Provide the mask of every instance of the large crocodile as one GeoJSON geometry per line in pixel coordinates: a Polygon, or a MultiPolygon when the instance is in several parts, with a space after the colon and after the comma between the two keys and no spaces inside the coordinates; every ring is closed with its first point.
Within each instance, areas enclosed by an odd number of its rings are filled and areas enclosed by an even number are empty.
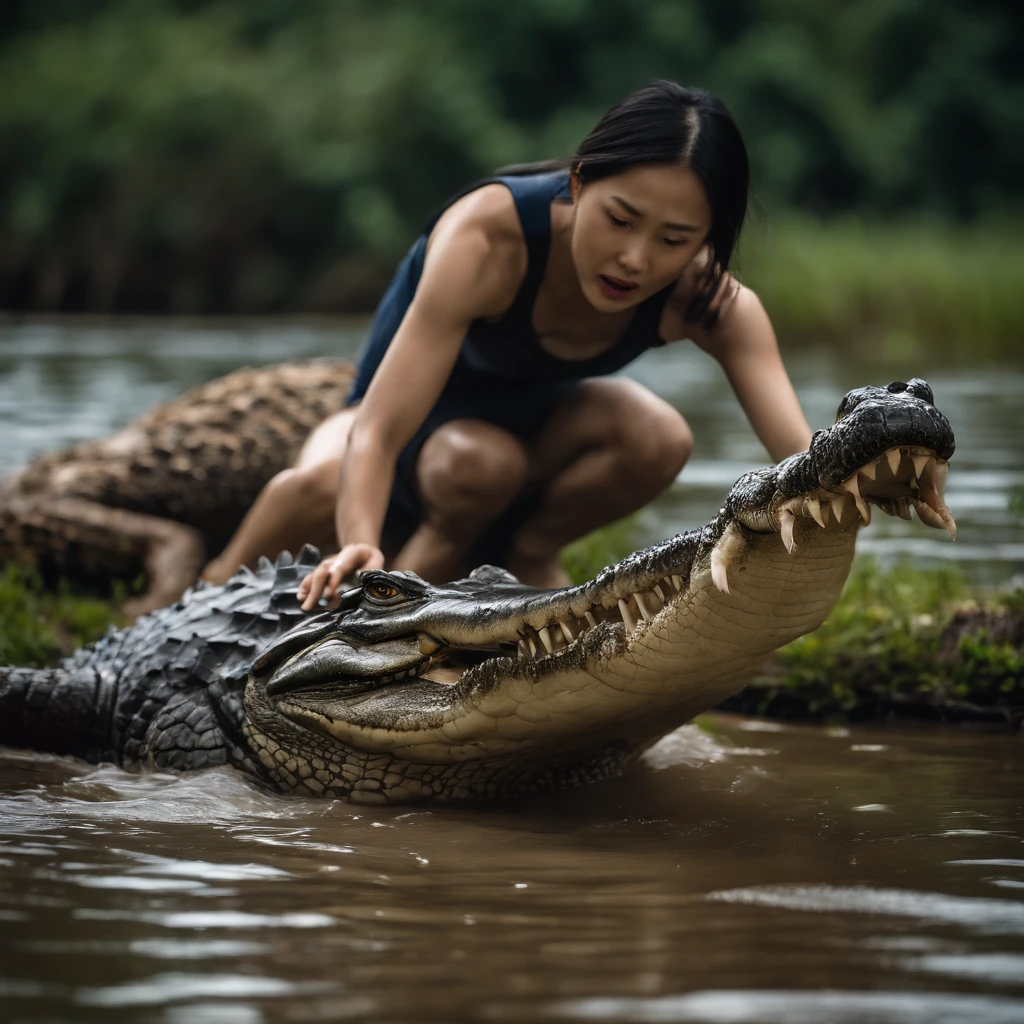
{"type": "Polygon", "coordinates": [[[195,388],[145,414],[114,435],[39,458],[0,485],[0,561],[15,560],[37,564],[48,577],[66,577],[81,583],[108,586],[111,579],[146,578],[147,591],[125,606],[132,616],[172,602],[196,579],[205,559],[219,553],[268,479],[292,464],[312,426],[343,406],[354,376],[350,362],[320,360],[240,370],[195,388]]]}
{"type": "Polygon", "coordinates": [[[367,571],[334,610],[304,618],[294,597],[298,581],[318,559],[313,549],[241,573],[222,587],[199,586],[182,600],[79,653],[54,670],[0,669],[0,742],[157,769],[188,769],[231,763],[286,790],[376,803],[489,797],[599,779],[619,772],[659,738],[736,690],[770,651],[821,624],[840,594],[852,560],[858,526],[870,520],[873,505],[908,518],[912,505],[926,524],[956,531],[942,494],[954,437],[923,380],[849,392],[832,427],[816,432],[809,450],[738,480],[717,517],[704,527],[636,552],[586,584],[553,591],[524,586],[501,569],[482,567],[465,580],[433,587],[409,572],[367,571]]]}

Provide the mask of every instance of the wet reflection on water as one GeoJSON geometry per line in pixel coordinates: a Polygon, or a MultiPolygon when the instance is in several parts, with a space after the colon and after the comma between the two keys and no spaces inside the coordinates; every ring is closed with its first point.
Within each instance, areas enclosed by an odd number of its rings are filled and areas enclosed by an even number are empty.
{"type": "Polygon", "coordinates": [[[670,736],[651,753],[644,770],[617,782],[497,807],[373,809],[266,794],[226,768],[190,776],[137,776],[43,756],[8,753],[0,759],[0,935],[0,996],[11,1019],[301,1021],[605,1020],[610,1021],[1007,1021],[1024,1019],[1024,828],[1020,740],[1003,734],[921,729],[799,727],[710,715],[670,736]]]}

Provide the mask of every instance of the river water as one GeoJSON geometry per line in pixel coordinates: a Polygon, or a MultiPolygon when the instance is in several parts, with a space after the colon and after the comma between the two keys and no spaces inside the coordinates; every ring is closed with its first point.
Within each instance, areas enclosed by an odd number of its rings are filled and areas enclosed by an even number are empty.
{"type": "MultiPolygon", "coordinates": [[[[661,741],[641,770],[619,781],[496,807],[373,809],[266,794],[232,771],[142,776],[39,755],[0,751],[0,1020],[193,1022],[356,1021],[578,1021],[839,1024],[1017,1024],[1024,1019],[1024,749],[1018,736],[953,728],[796,726],[713,714],[661,741]]],[[[241,364],[356,351],[362,332],[357,324],[152,324],[0,324],[0,475],[42,450],[108,432],[159,399],[241,364]]],[[[1024,572],[1024,532],[1006,510],[1009,488],[1024,481],[1021,368],[879,366],[860,354],[804,351],[786,357],[813,426],[827,425],[845,389],[919,374],[928,377],[958,436],[947,497],[961,528],[957,544],[918,525],[877,517],[860,544],[886,561],[905,555],[920,565],[954,559],[978,582],[1005,585],[1024,572]]],[[[681,346],[644,357],[634,375],[677,403],[696,429],[698,450],[675,488],[644,515],[640,528],[652,539],[706,520],[738,473],[765,460],[713,362],[681,346]]]]}

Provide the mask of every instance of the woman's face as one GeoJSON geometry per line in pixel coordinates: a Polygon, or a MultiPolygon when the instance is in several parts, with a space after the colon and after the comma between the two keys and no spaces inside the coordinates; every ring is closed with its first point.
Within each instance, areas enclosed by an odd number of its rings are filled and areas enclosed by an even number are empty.
{"type": "Polygon", "coordinates": [[[585,298],[600,312],[615,312],[638,304],[679,277],[702,248],[711,224],[711,211],[702,182],[690,168],[676,165],[640,165],[623,173],[581,186],[576,197],[571,251],[585,298]]]}

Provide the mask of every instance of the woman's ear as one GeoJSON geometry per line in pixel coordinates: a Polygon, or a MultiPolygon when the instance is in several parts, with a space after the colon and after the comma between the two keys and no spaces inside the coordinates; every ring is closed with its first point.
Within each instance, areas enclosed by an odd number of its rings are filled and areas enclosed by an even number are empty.
{"type": "Polygon", "coordinates": [[[579,193],[582,186],[581,176],[582,162],[578,161],[572,168],[570,174],[570,192],[572,201],[575,203],[578,198],[579,193]]]}

